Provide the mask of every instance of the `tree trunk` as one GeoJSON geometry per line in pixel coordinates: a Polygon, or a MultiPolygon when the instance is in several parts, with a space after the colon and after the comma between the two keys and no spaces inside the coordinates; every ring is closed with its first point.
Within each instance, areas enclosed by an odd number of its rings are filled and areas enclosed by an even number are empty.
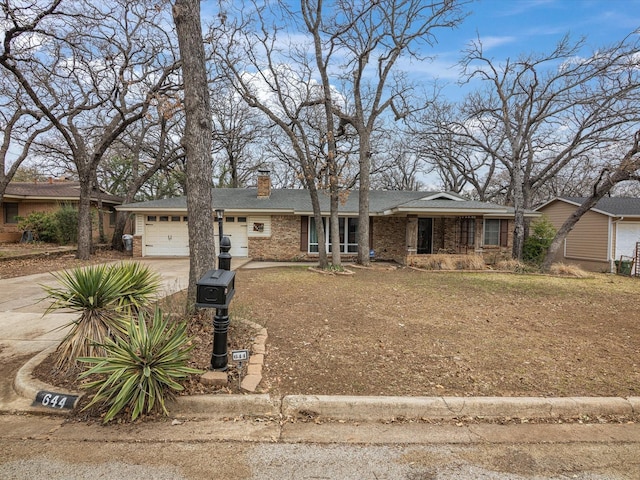
{"type": "Polygon", "coordinates": [[[80,194],[78,210],[78,247],[76,255],[78,259],[85,260],[90,258],[92,246],[92,229],[91,206],[91,194],[92,190],[91,185],[91,175],[80,175],[80,194]]]}
{"type": "Polygon", "coordinates": [[[187,306],[191,310],[195,304],[197,281],[210,269],[215,268],[215,239],[213,217],[211,142],[212,144],[212,124],[203,39],[201,29],[200,0],[176,0],[172,10],[176,27],[182,66],[186,123],[184,136],[182,142],[186,151],[186,181],[190,258],[190,266],[187,306]]]}
{"type": "Polygon", "coordinates": [[[370,157],[370,136],[369,132],[359,132],[360,143],[359,162],[359,208],[358,231],[357,240],[358,238],[358,250],[357,263],[366,266],[370,264],[369,219],[369,201],[370,179],[370,166],[371,162],[370,157]]]}
{"type": "Polygon", "coordinates": [[[120,251],[124,250],[124,246],[122,242],[122,238],[126,224],[129,214],[128,212],[117,212],[116,217],[113,236],[112,235],[111,245],[112,249],[120,251]]]}

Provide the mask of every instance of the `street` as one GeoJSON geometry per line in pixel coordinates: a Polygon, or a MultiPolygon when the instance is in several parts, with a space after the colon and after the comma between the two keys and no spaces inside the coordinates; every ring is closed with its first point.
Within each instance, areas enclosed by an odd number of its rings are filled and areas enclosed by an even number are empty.
{"type": "Polygon", "coordinates": [[[207,478],[249,480],[260,479],[339,479],[406,480],[485,479],[579,479],[588,480],[640,478],[640,429],[637,424],[617,425],[436,425],[416,423],[390,425],[378,423],[364,424],[297,422],[281,424],[277,419],[175,420],[105,426],[66,421],[62,417],[23,415],[1,415],[0,420],[0,479],[27,479],[31,478],[64,479],[102,478],[107,479],[202,479],[207,478]]]}

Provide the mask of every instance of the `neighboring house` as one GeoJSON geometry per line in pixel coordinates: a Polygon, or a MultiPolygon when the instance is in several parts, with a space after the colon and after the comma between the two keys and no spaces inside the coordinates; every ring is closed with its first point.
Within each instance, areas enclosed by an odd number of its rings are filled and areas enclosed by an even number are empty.
{"type": "MultiPolygon", "coordinates": [[[[621,257],[636,257],[636,245],[640,240],[640,198],[623,198],[607,197],[602,199],[578,221],[574,228],[567,236],[563,245],[554,261],[577,264],[586,270],[600,272],[615,272],[615,261],[619,261],[621,257]]],[[[539,207],[537,211],[547,216],[555,227],[559,228],[576,209],[584,202],[585,198],[575,197],[558,197],[539,207]]]]}
{"type": "MultiPolygon", "coordinates": [[[[0,220],[0,242],[19,242],[23,233],[18,226],[18,217],[25,217],[34,212],[54,212],[62,205],[78,206],[80,193],[80,183],[75,181],[50,179],[46,182],[12,182],[8,184],[1,203],[2,213],[0,220]]],[[[122,203],[122,198],[95,189],[91,198],[92,209],[97,213],[100,205],[102,209],[104,232],[108,239],[112,236],[116,212],[114,207],[122,203]]],[[[93,240],[99,240],[99,231],[97,218],[95,218],[93,229],[93,240]]]]}
{"type": "MultiPolygon", "coordinates": [[[[478,254],[489,256],[509,255],[512,247],[513,225],[513,209],[489,203],[471,201],[453,193],[404,191],[370,191],[370,245],[375,259],[395,261],[402,264],[416,264],[421,256],[437,253],[478,254]]],[[[259,260],[299,260],[317,257],[318,241],[324,241],[329,252],[329,233],[327,228],[325,239],[318,240],[309,192],[301,189],[272,189],[269,175],[263,172],[258,178],[257,188],[237,189],[213,189],[214,208],[224,209],[223,233],[231,239],[231,255],[235,257],[249,257],[259,260]]],[[[186,197],[120,205],[117,209],[135,214],[133,256],[185,256],[189,255],[186,197]]],[[[353,258],[357,255],[358,192],[351,192],[339,207],[340,227],[340,250],[345,258],[353,258]]],[[[328,227],[329,203],[327,195],[320,193],[324,222],[328,227]]],[[[531,216],[540,216],[534,212],[527,212],[531,216]]]]}

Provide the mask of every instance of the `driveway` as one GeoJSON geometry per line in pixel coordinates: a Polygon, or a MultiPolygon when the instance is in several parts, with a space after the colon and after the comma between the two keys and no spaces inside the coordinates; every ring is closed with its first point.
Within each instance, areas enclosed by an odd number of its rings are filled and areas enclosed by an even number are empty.
{"type": "MultiPolygon", "coordinates": [[[[58,281],[49,273],[4,279],[0,279],[0,359],[15,355],[23,355],[37,353],[59,342],[64,337],[64,331],[58,329],[76,318],[78,314],[58,311],[43,315],[50,302],[43,300],[45,296],[42,285],[53,286],[58,281]]],[[[162,277],[161,295],[166,296],[187,288],[189,271],[189,258],[155,258],[153,259],[135,259],[141,263],[147,265],[162,277]]]]}

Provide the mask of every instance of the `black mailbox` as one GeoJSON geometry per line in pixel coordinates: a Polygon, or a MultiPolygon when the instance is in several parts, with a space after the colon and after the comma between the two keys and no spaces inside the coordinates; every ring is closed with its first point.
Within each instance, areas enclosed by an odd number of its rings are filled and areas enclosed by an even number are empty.
{"type": "Polygon", "coordinates": [[[229,304],[235,292],[234,284],[235,280],[235,272],[218,269],[208,271],[197,283],[196,307],[201,308],[218,308],[225,309],[229,307],[229,304]]]}

